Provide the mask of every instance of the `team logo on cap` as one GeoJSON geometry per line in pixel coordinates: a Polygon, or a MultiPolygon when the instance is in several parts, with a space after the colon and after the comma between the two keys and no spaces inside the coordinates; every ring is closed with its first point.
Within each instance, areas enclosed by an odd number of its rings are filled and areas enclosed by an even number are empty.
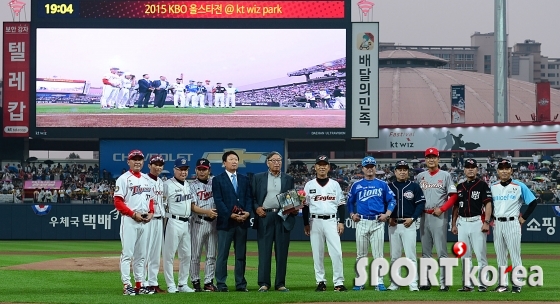
{"type": "Polygon", "coordinates": [[[181,162],[181,164],[185,165],[186,163],[186,159],[182,159],[181,162]]]}
{"type": "Polygon", "coordinates": [[[200,163],[200,165],[203,165],[204,164],[204,160],[201,160],[200,163]]]}
{"type": "Polygon", "coordinates": [[[326,161],[327,156],[326,158],[326,156],[321,156],[317,158],[322,161],[326,161]]]}

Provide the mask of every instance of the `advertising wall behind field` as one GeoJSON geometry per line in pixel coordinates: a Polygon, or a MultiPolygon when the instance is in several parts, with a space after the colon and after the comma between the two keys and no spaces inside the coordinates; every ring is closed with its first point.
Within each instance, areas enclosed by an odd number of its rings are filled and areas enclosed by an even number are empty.
{"type": "MultiPolygon", "coordinates": [[[[148,160],[153,154],[160,154],[166,162],[163,169],[173,173],[173,161],[182,157],[187,158],[190,166],[189,177],[191,177],[195,174],[194,167],[196,160],[200,158],[206,158],[212,163],[212,174],[217,175],[224,171],[222,167],[222,156],[225,151],[234,150],[239,156],[239,172],[243,174],[266,171],[267,167],[265,162],[267,154],[272,151],[277,151],[284,155],[284,141],[280,140],[247,140],[243,141],[237,140],[100,140],[100,170],[107,169],[114,177],[118,177],[121,173],[123,169],[128,169],[127,160],[127,156],[130,151],[134,149],[140,149],[148,160]]],[[[143,172],[148,172],[148,167],[146,162],[143,172]]]]}
{"type": "Polygon", "coordinates": [[[560,125],[543,125],[537,126],[530,125],[524,126],[454,127],[450,128],[445,127],[437,128],[433,127],[421,128],[384,128],[380,130],[378,138],[367,138],[367,148],[368,152],[381,151],[423,151],[430,147],[435,147],[442,151],[473,151],[496,150],[531,150],[558,149],[560,145],[560,125]]]}
{"type": "MultiPolygon", "coordinates": [[[[85,204],[63,204],[43,205],[21,204],[0,204],[0,213],[10,215],[0,222],[0,240],[119,240],[119,231],[121,216],[115,209],[113,205],[85,204]]],[[[522,227],[522,242],[527,243],[539,242],[544,243],[558,243],[557,227],[560,223],[560,205],[546,205],[538,205],[527,222],[522,227]]],[[[291,234],[291,240],[298,241],[309,241],[309,237],[304,234],[303,219],[298,216],[291,234]]],[[[342,241],[355,241],[356,229],[356,224],[348,218],[345,221],[345,229],[341,237],[342,241]]],[[[448,242],[457,242],[457,236],[451,233],[451,219],[450,217],[447,235],[448,242]]],[[[248,228],[248,241],[257,241],[256,229],[248,228]]],[[[493,242],[493,228],[487,238],[487,242],[493,242]]],[[[417,242],[420,242],[420,233],[417,229],[417,242]]],[[[386,227],[384,239],[388,241],[387,229],[386,227]]],[[[250,221],[252,226],[255,220],[251,217],[250,221]]],[[[521,212],[525,212],[527,207],[523,207],[521,212]]]]}

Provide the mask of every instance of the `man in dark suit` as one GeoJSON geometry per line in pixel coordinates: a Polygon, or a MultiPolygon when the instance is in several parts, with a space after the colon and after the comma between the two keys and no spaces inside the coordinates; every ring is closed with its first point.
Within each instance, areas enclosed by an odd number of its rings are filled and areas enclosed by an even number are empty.
{"type": "Polygon", "coordinates": [[[235,262],[235,271],[234,269],[236,288],[237,291],[247,291],[247,282],[245,278],[247,229],[250,224],[249,218],[253,200],[251,194],[249,177],[237,173],[239,157],[234,151],[228,151],[223,154],[222,159],[226,171],[218,175],[213,178],[212,189],[215,204],[218,211],[217,223],[218,237],[218,251],[215,276],[217,284],[218,291],[226,292],[229,291],[226,284],[227,274],[227,262],[232,241],[234,242],[235,262]]]}
{"type": "Polygon", "coordinates": [[[154,89],[152,85],[152,82],[148,79],[150,78],[149,74],[144,74],[142,79],[138,81],[138,97],[138,108],[147,108],[149,100],[154,89]]]}
{"type": "Polygon", "coordinates": [[[166,76],[160,76],[160,79],[153,82],[154,92],[155,97],[154,98],[154,107],[162,108],[164,106],[165,100],[168,94],[169,84],[170,83],[166,81],[166,76]]]}
{"type": "Polygon", "coordinates": [[[258,270],[258,276],[259,292],[267,292],[271,287],[271,259],[273,243],[275,244],[276,276],[274,288],[279,291],[287,292],[289,289],[285,287],[285,279],[286,275],[288,251],[290,239],[290,233],[294,226],[295,222],[295,215],[297,215],[298,211],[283,217],[278,214],[281,207],[277,199],[276,195],[294,189],[294,179],[290,176],[281,172],[282,160],[280,153],[273,151],[267,155],[266,161],[269,171],[256,174],[253,178],[252,182],[253,200],[253,206],[256,216],[253,227],[257,232],[259,259],[258,270]]]}

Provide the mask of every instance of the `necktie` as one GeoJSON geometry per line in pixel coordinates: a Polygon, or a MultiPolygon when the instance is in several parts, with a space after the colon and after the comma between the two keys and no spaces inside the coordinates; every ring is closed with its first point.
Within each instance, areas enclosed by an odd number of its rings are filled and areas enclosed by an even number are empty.
{"type": "Polygon", "coordinates": [[[237,177],[236,179],[236,174],[232,174],[232,182],[235,192],[237,192],[238,188],[237,177]]]}

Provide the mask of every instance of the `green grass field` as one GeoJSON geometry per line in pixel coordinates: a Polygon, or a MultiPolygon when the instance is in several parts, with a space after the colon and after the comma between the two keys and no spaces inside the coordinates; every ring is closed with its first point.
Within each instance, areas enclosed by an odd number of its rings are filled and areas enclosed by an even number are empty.
{"type": "MultiPolygon", "coordinates": [[[[122,296],[120,276],[117,271],[103,272],[12,270],[4,269],[9,266],[72,257],[106,257],[108,252],[114,252],[114,256],[118,256],[120,249],[120,242],[116,241],[0,241],[0,303],[7,303],[150,303],[159,300],[171,303],[197,302],[202,303],[279,303],[312,302],[389,301],[506,301],[518,300],[525,301],[560,301],[560,263],[554,259],[560,251],[560,244],[542,244],[524,243],[522,249],[523,255],[539,255],[550,254],[552,259],[532,259],[528,256],[523,258],[524,266],[539,265],[544,268],[544,287],[524,287],[521,294],[502,293],[459,293],[455,290],[460,288],[460,271],[457,267],[454,272],[454,285],[449,293],[440,293],[435,286],[431,291],[409,292],[407,288],[392,292],[376,292],[371,288],[358,292],[337,293],[332,291],[332,270],[330,259],[326,256],[325,261],[328,291],[323,293],[314,292],[315,284],[312,256],[301,257],[293,255],[289,257],[287,284],[291,291],[287,293],[273,292],[257,293],[257,270],[258,260],[256,256],[247,256],[247,276],[249,293],[230,292],[224,293],[157,294],[131,297],[122,296]],[[37,255],[37,252],[50,252],[54,253],[37,255]]],[[[354,258],[349,257],[344,259],[345,285],[351,290],[354,276],[354,258]]],[[[291,242],[290,253],[298,252],[310,254],[310,242],[291,242]]],[[[343,253],[355,252],[355,242],[343,242],[343,253]]],[[[247,252],[257,252],[256,242],[249,242],[247,252]]],[[[230,288],[234,286],[232,270],[227,280],[230,288]]],[[[161,272],[159,281],[162,288],[166,287],[161,272]]],[[[488,253],[494,253],[493,245],[488,243],[488,253]]],[[[496,266],[495,258],[489,258],[489,264],[496,266]]],[[[385,253],[389,252],[388,243],[385,243],[385,253]]],[[[231,256],[228,263],[233,266],[233,260],[231,256]]],[[[387,287],[389,283],[387,276],[385,280],[387,287]]]]}
{"type": "Polygon", "coordinates": [[[132,114],[142,113],[140,114],[152,113],[156,114],[167,113],[181,114],[185,113],[192,114],[226,114],[241,110],[304,110],[302,108],[257,107],[259,106],[251,107],[223,108],[178,108],[168,105],[162,108],[154,108],[152,104],[147,108],[138,108],[122,109],[102,110],[98,104],[69,104],[65,105],[51,104],[37,104],[36,110],[36,114],[69,114],[102,113],[106,114],[113,113],[123,114],[127,113],[132,114]]]}

